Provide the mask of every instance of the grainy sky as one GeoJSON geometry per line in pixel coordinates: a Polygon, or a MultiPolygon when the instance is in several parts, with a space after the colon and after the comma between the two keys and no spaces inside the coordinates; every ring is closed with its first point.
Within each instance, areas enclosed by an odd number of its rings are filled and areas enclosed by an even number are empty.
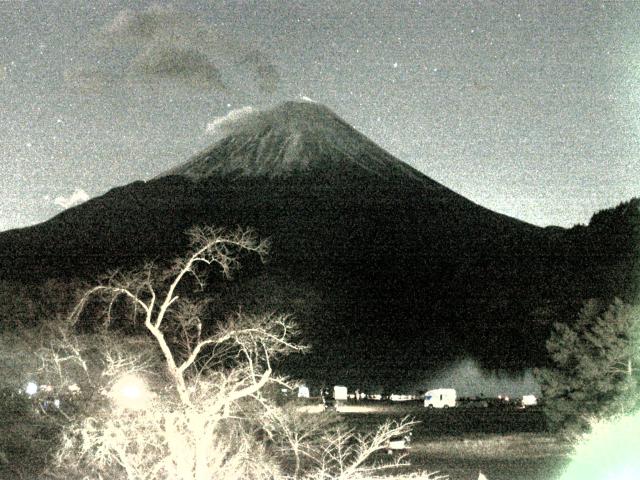
{"type": "Polygon", "coordinates": [[[592,213],[640,194],[640,2],[516,1],[471,2],[387,1],[177,1],[172,3],[108,1],[1,1],[0,6],[0,176],[0,231],[46,220],[66,207],[138,179],[147,179],[181,162],[214,140],[206,127],[215,118],[242,107],[264,108],[289,99],[311,98],[326,105],[381,146],[434,179],[486,207],[539,225],[587,223],[592,213]]]}

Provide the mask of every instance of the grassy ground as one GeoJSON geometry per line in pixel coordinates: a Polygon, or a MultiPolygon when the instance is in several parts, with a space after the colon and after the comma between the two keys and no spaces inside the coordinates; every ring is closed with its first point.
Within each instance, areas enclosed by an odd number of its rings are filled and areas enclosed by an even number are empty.
{"type": "MultiPolygon", "coordinates": [[[[417,404],[394,404],[372,403],[340,406],[338,412],[345,426],[361,432],[371,432],[386,420],[409,416],[420,422],[413,428],[413,438],[408,456],[410,466],[384,472],[386,476],[393,475],[398,480],[419,471],[438,472],[452,480],[476,480],[480,471],[490,480],[553,480],[568,462],[569,446],[547,432],[542,412],[534,409],[524,410],[488,408],[428,410],[417,404]]],[[[23,411],[4,416],[0,425],[4,434],[0,440],[0,479],[27,479],[38,478],[34,473],[42,467],[46,449],[53,437],[50,426],[39,421],[37,416],[25,422],[23,411]],[[11,466],[21,465],[21,472],[11,466]]],[[[309,405],[303,409],[322,416],[322,408],[317,405],[309,405]]]]}
{"type": "Polygon", "coordinates": [[[547,432],[542,412],[535,409],[525,410],[490,408],[482,408],[438,410],[427,410],[416,404],[374,404],[372,405],[346,406],[339,409],[345,423],[361,431],[367,431],[388,419],[398,419],[408,415],[421,422],[413,429],[413,437],[408,459],[412,465],[394,473],[411,473],[419,470],[436,471],[448,475],[451,480],[476,480],[480,471],[490,480],[551,480],[558,477],[559,473],[568,462],[569,445],[547,432]]]}
{"type": "Polygon", "coordinates": [[[30,480],[39,478],[39,473],[45,466],[48,455],[55,444],[58,432],[58,428],[52,419],[39,413],[34,408],[32,403],[24,397],[9,393],[5,390],[0,392],[0,479],[30,480]]]}
{"type": "Polygon", "coordinates": [[[491,480],[550,480],[558,477],[560,471],[568,462],[568,447],[552,437],[540,434],[518,433],[520,434],[477,436],[473,438],[451,438],[440,440],[418,441],[413,443],[408,459],[412,465],[411,469],[432,471],[438,470],[449,475],[452,480],[476,480],[480,471],[491,480]]]}

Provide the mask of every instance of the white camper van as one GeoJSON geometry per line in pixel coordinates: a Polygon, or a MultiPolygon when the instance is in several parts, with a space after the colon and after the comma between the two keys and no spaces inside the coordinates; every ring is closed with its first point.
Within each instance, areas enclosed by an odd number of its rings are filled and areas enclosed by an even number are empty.
{"type": "Polygon", "coordinates": [[[334,399],[336,400],[345,401],[349,398],[348,397],[347,387],[343,386],[336,385],[335,387],[334,385],[334,399]]]}
{"type": "Polygon", "coordinates": [[[441,408],[456,407],[456,390],[449,388],[433,389],[426,392],[424,398],[424,407],[435,408],[441,408]]]}

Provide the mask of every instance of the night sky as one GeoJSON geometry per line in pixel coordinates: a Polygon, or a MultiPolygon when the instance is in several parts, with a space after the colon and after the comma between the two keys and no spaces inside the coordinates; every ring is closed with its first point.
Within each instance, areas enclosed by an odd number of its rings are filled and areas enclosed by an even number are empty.
{"type": "Polygon", "coordinates": [[[0,231],[44,221],[68,206],[134,180],[150,178],[182,162],[216,139],[206,125],[236,109],[270,107],[284,100],[309,98],[324,104],[378,144],[432,178],[487,208],[539,225],[587,223],[592,213],[639,195],[640,159],[640,2],[512,1],[479,2],[379,1],[199,1],[159,3],[112,1],[4,1],[0,1],[0,142],[2,165],[0,202],[0,231]]]}

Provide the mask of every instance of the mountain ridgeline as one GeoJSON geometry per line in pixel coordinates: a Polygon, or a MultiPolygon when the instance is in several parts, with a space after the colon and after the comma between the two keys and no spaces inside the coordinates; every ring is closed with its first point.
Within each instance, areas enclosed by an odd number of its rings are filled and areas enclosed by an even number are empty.
{"type": "Polygon", "coordinates": [[[3,280],[15,283],[40,283],[51,278],[89,278],[108,269],[132,267],[145,260],[170,259],[186,249],[185,229],[198,224],[251,227],[272,241],[272,250],[265,266],[247,257],[234,282],[212,284],[210,294],[219,295],[218,314],[234,310],[275,310],[294,313],[312,352],[289,359],[284,366],[294,375],[313,381],[390,387],[418,382],[424,374],[458,358],[472,356],[490,368],[522,369],[544,363],[545,342],[553,322],[570,320],[586,298],[632,298],[636,293],[640,238],[640,202],[636,199],[595,215],[588,226],[542,228],[490,211],[453,192],[390,155],[319,104],[288,102],[268,111],[248,114],[237,122],[220,141],[187,162],[151,180],[123,186],[66,211],[41,224],[0,234],[0,272],[3,280]]]}

